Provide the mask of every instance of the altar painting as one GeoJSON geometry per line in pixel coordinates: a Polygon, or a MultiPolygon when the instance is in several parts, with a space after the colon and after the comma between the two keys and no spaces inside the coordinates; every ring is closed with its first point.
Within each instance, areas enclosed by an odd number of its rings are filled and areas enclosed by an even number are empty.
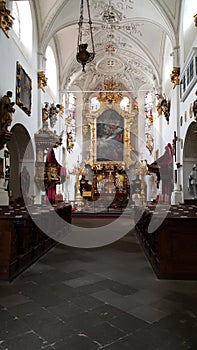
{"type": "Polygon", "coordinates": [[[96,133],[97,137],[96,148],[96,161],[123,161],[124,157],[124,118],[114,110],[110,109],[105,111],[97,118],[96,125],[96,133]]]}

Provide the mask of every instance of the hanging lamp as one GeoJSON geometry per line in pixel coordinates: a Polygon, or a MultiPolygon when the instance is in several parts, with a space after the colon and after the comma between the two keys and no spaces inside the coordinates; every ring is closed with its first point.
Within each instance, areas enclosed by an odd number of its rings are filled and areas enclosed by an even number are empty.
{"type": "Polygon", "coordinates": [[[87,43],[83,43],[83,23],[84,19],[83,15],[84,7],[84,2],[85,1],[81,0],[80,11],[80,16],[78,24],[79,26],[78,38],[77,47],[77,53],[76,58],[78,62],[82,65],[82,71],[85,72],[85,68],[86,64],[90,62],[94,59],[95,55],[94,45],[93,38],[92,27],[92,23],[90,15],[90,11],[89,0],[86,0],[87,4],[88,16],[88,20],[90,33],[92,48],[92,52],[88,52],[87,49],[88,45],[87,43]]]}

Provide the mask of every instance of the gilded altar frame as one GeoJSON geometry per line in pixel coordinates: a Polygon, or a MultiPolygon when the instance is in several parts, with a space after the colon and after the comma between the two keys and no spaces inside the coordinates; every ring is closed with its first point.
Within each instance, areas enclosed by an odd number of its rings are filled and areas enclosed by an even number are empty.
{"type": "Polygon", "coordinates": [[[134,110],[129,111],[124,111],[119,105],[114,103],[110,105],[107,103],[101,103],[99,110],[95,112],[89,112],[86,116],[84,121],[84,125],[90,127],[90,147],[89,151],[88,158],[85,163],[89,164],[93,169],[95,167],[100,168],[105,165],[112,166],[116,166],[124,168],[128,168],[135,163],[131,156],[133,149],[131,146],[131,125],[135,124],[136,129],[137,121],[136,114],[134,110]],[[123,134],[124,134],[123,139],[124,139],[123,146],[123,160],[119,161],[97,161],[97,120],[103,113],[108,110],[114,111],[122,117],[124,121],[123,134]]]}

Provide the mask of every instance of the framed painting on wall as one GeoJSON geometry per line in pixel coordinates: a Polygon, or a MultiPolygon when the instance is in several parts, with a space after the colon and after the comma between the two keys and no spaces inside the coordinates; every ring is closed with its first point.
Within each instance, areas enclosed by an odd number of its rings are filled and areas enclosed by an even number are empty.
{"type": "Polygon", "coordinates": [[[17,60],[16,73],[16,103],[29,117],[31,114],[32,94],[32,82],[30,78],[17,60]]]}
{"type": "Polygon", "coordinates": [[[124,159],[124,118],[115,111],[110,109],[103,112],[97,119],[96,126],[97,133],[96,161],[123,161],[124,159]]]}

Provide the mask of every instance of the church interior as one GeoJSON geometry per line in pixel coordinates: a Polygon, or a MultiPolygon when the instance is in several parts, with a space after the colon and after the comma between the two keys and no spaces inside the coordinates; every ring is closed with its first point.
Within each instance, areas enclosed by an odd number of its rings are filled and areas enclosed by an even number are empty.
{"type": "Polygon", "coordinates": [[[30,349],[35,350],[129,350],[167,350],[196,349],[197,319],[196,297],[197,289],[197,57],[197,6],[195,0],[17,0],[0,0],[0,261],[0,350],[30,349]]]}

